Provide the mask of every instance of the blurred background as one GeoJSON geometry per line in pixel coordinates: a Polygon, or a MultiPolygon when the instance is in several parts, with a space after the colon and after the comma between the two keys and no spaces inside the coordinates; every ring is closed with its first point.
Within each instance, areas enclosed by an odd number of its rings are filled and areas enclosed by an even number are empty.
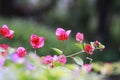
{"type": "Polygon", "coordinates": [[[50,49],[54,47],[61,49],[62,50],[64,49],[60,46],[63,46],[62,42],[57,40],[55,35],[55,31],[57,27],[61,27],[66,29],[67,31],[68,29],[72,30],[72,33],[69,40],[65,42],[65,46],[64,50],[66,55],[71,54],[80,50],[73,44],[77,41],[75,41],[75,36],[76,32],[80,32],[84,33],[85,37],[85,41],[88,42],[98,40],[105,45],[106,49],[102,51],[104,52],[95,51],[94,55],[92,56],[85,54],[79,55],[85,58],[82,56],[87,56],[91,57],[95,61],[112,62],[119,61],[120,59],[120,0],[0,0],[0,26],[4,25],[2,24],[6,24],[11,28],[9,29],[15,30],[15,36],[13,39],[9,40],[1,40],[0,43],[6,43],[15,48],[19,46],[23,46],[27,48],[27,50],[32,51],[34,51],[30,45],[29,41],[30,37],[30,35],[34,33],[38,35],[43,36],[46,38],[45,42],[45,46],[37,51],[37,54],[42,55],[53,54],[51,55],[56,54],[50,49]]]}

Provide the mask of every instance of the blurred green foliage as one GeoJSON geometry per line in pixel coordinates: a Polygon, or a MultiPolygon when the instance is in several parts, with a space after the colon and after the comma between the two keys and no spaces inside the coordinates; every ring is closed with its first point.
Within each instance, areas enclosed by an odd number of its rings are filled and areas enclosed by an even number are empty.
{"type": "MultiPolygon", "coordinates": [[[[83,32],[85,35],[86,40],[95,41],[93,40],[98,40],[104,44],[107,44],[105,45],[106,47],[104,51],[102,52],[95,51],[94,55],[89,57],[92,57],[94,61],[99,61],[110,62],[119,61],[120,59],[120,14],[119,16],[120,8],[120,1],[118,0],[111,0],[110,8],[109,6],[108,9],[108,14],[105,16],[109,16],[107,17],[108,25],[110,26],[104,26],[107,33],[109,34],[104,34],[102,35],[106,35],[107,40],[103,39],[103,37],[101,36],[103,32],[101,30],[101,33],[98,32],[99,30],[99,11],[97,7],[97,0],[75,0],[72,5],[71,4],[66,14],[64,15],[62,15],[54,13],[54,10],[51,10],[47,15],[45,18],[46,18],[47,22],[48,25],[57,26],[66,26],[63,28],[69,29],[67,28],[72,29],[74,34],[78,31],[83,32]],[[95,54],[98,53],[100,54],[95,54]]],[[[108,1],[107,0],[103,0],[100,2],[104,5],[103,7],[104,9],[105,5],[104,1],[108,1]]],[[[105,14],[105,11],[103,11],[103,14],[105,14]]],[[[102,29],[103,31],[105,30],[103,29],[102,29]]],[[[100,23],[103,24],[105,23],[100,23]]],[[[87,56],[89,56],[88,54],[87,56]]],[[[107,6],[107,3],[106,4],[107,6]]]]}
{"type": "Polygon", "coordinates": [[[120,16],[116,15],[117,16],[113,16],[113,17],[110,29],[111,40],[116,44],[119,44],[120,42],[120,16]]]}
{"type": "Polygon", "coordinates": [[[75,38],[74,40],[71,36],[69,39],[69,40],[64,42],[57,40],[55,33],[55,30],[52,30],[52,29],[48,27],[47,26],[47,29],[45,25],[40,25],[39,23],[39,25],[33,21],[27,20],[21,20],[16,18],[12,19],[5,19],[1,18],[0,21],[0,26],[3,26],[1,25],[6,24],[10,29],[15,31],[15,35],[13,39],[7,40],[9,39],[4,39],[0,40],[0,43],[5,43],[12,47],[16,48],[20,46],[22,46],[26,48],[28,52],[33,51],[35,50],[31,47],[31,46],[29,42],[31,34],[37,34],[37,35],[45,37],[45,46],[42,48],[37,50],[37,54],[42,55],[47,55],[47,54],[51,55],[56,54],[52,49],[53,48],[57,48],[63,50],[66,55],[71,54],[77,51],[78,50],[77,46],[76,48],[74,44],[75,42],[75,38]]]}
{"type": "MultiPolygon", "coordinates": [[[[22,18],[20,19],[15,18],[13,19],[7,19],[1,18],[0,21],[0,25],[7,24],[11,29],[15,30],[15,36],[12,40],[8,40],[0,41],[2,43],[4,42],[9,44],[10,46],[14,47],[23,46],[27,48],[29,52],[30,51],[34,51],[29,43],[29,41],[30,35],[34,33],[38,35],[43,36],[46,38],[45,42],[45,46],[37,51],[37,53],[41,55],[52,54],[52,55],[56,53],[50,48],[54,48],[55,47],[62,50],[64,49],[64,52],[66,55],[71,54],[79,50],[76,48],[74,44],[75,40],[75,36],[76,32],[83,32],[85,36],[85,41],[90,40],[87,42],[92,41],[99,40],[101,43],[106,44],[107,44],[105,50],[102,52],[95,51],[95,52],[92,57],[86,54],[86,55],[93,58],[93,61],[103,61],[107,62],[116,61],[120,60],[120,35],[119,37],[120,31],[120,14],[119,16],[120,8],[120,1],[118,0],[112,0],[111,4],[108,11],[108,22],[109,26],[106,27],[106,32],[108,32],[107,37],[106,35],[107,40],[102,40],[101,34],[103,33],[98,34],[99,17],[99,11],[97,8],[97,1],[93,0],[74,0],[71,5],[70,3],[68,6],[68,9],[66,9],[65,14],[60,14],[63,12],[57,8],[59,3],[60,2],[56,0],[56,1],[58,4],[51,9],[39,16],[38,15],[32,16],[30,16],[30,19],[24,20],[22,18]],[[65,48],[63,48],[63,42],[57,40],[55,35],[55,31],[56,27],[62,27],[66,29],[70,29],[73,31],[69,40],[65,42],[65,48]],[[41,23],[39,24],[38,24],[34,21],[36,20],[41,23]],[[32,19],[34,20],[29,20],[32,19]],[[98,53],[100,54],[95,54],[98,53]]],[[[103,0],[103,4],[104,2],[104,0],[103,0]]],[[[45,4],[44,1],[43,4],[45,4]]]]}

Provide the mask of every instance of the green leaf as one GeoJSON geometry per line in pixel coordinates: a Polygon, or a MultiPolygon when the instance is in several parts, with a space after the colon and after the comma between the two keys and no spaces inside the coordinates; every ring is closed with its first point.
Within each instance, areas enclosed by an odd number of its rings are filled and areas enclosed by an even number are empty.
{"type": "Polygon", "coordinates": [[[99,46],[100,49],[104,49],[106,47],[100,43],[99,46]]]}
{"type": "Polygon", "coordinates": [[[83,45],[79,43],[74,44],[77,46],[82,50],[83,50],[83,45]]]}
{"type": "Polygon", "coordinates": [[[7,59],[4,63],[5,66],[8,66],[13,62],[9,59],[7,59]]]}
{"type": "Polygon", "coordinates": [[[84,63],[82,59],[80,57],[76,56],[72,58],[74,59],[74,60],[78,65],[82,66],[84,63]]]}
{"type": "Polygon", "coordinates": [[[89,43],[84,43],[84,46],[87,46],[85,45],[89,43]]]}
{"type": "Polygon", "coordinates": [[[57,53],[61,55],[62,53],[63,55],[63,51],[61,51],[61,50],[56,48],[52,48],[53,50],[57,52],[57,53]]]}
{"type": "Polygon", "coordinates": [[[53,65],[54,63],[54,67],[62,66],[63,64],[59,62],[54,62],[53,65]]]}

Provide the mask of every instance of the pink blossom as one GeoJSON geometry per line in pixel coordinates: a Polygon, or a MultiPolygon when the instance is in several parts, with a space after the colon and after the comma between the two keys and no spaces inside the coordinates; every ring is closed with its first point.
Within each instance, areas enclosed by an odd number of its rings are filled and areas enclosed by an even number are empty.
{"type": "Polygon", "coordinates": [[[53,57],[49,55],[47,56],[45,56],[43,60],[43,63],[46,64],[52,63],[53,57]]]}
{"type": "Polygon", "coordinates": [[[76,41],[80,42],[81,44],[83,42],[84,38],[84,34],[79,32],[77,32],[76,37],[76,41]]]}
{"type": "Polygon", "coordinates": [[[59,60],[58,61],[63,64],[64,64],[68,61],[67,60],[65,55],[62,55],[58,56],[59,60]]]}
{"type": "Polygon", "coordinates": [[[44,65],[45,64],[48,64],[52,69],[54,66],[54,62],[59,62],[57,63],[65,64],[67,61],[65,55],[59,55],[61,56],[54,55],[53,57],[49,55],[48,55],[44,57],[42,61],[44,65]]]}
{"type": "Polygon", "coordinates": [[[60,60],[58,59],[60,58],[56,55],[54,55],[53,58],[53,62],[60,60]]]}
{"type": "Polygon", "coordinates": [[[92,67],[90,64],[85,64],[82,66],[82,70],[83,70],[88,73],[91,71],[92,67]]]}
{"type": "Polygon", "coordinates": [[[86,44],[84,50],[85,52],[91,55],[92,55],[94,50],[92,46],[90,44],[86,44]]]}
{"type": "Polygon", "coordinates": [[[32,34],[30,38],[30,44],[31,44],[33,48],[37,49],[38,48],[42,48],[44,45],[44,39],[45,41],[44,37],[40,37],[34,34],[32,34]]]}
{"type": "Polygon", "coordinates": [[[16,53],[21,59],[21,57],[25,57],[27,52],[25,48],[23,47],[18,47],[16,51],[16,53]]]}
{"type": "Polygon", "coordinates": [[[54,67],[53,62],[53,57],[49,55],[47,56],[45,56],[42,61],[43,63],[44,64],[48,64],[52,69],[54,67]]]}
{"type": "Polygon", "coordinates": [[[58,55],[54,55],[53,60],[53,62],[59,62],[63,64],[65,64],[67,61],[66,56],[62,54],[63,55],[56,56],[58,55]]]}
{"type": "Polygon", "coordinates": [[[68,38],[71,32],[71,30],[67,30],[66,32],[63,28],[57,28],[56,31],[56,35],[58,40],[68,40],[68,38]]]}
{"type": "Polygon", "coordinates": [[[1,29],[0,27],[0,34],[4,37],[9,39],[13,38],[14,34],[14,31],[9,29],[7,26],[8,25],[3,25],[1,29]]]}

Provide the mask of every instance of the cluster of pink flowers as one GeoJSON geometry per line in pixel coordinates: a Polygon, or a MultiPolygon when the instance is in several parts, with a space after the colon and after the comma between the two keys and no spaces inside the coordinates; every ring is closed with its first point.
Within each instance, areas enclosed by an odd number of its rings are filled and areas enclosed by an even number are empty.
{"type": "Polygon", "coordinates": [[[76,41],[77,41],[84,45],[84,52],[88,53],[88,54],[92,55],[94,50],[97,49],[103,50],[105,47],[104,45],[103,44],[102,46],[100,42],[96,40],[95,42],[91,42],[89,45],[88,43],[86,44],[83,43],[84,38],[84,34],[79,32],[76,34],[76,41]]]}
{"type": "Polygon", "coordinates": [[[62,54],[63,55],[56,56],[58,55],[54,55],[53,57],[50,55],[45,56],[42,61],[44,65],[45,64],[49,64],[51,66],[49,67],[54,67],[54,63],[57,62],[58,62],[64,65],[67,61],[66,56],[62,54]]]}
{"type": "MultiPolygon", "coordinates": [[[[83,48],[82,52],[85,52],[91,55],[92,55],[94,50],[96,49],[100,49],[101,50],[105,48],[99,41],[91,42],[90,44],[86,43],[84,43],[84,34],[79,32],[77,32],[76,37],[76,41],[80,43],[78,44],[82,44],[83,48]]],[[[62,53],[63,54],[56,56],[58,55],[50,56],[52,55],[48,55],[42,58],[42,62],[43,64],[47,64],[51,67],[54,67],[54,63],[57,62],[63,64],[63,65],[66,64],[67,60],[66,56],[62,53]]],[[[34,47],[35,51],[36,49],[41,48],[44,46],[45,38],[41,36],[35,35],[37,34],[32,34],[30,37],[30,43],[33,49],[34,47]]],[[[63,28],[57,28],[55,33],[58,40],[63,41],[65,41],[69,39],[69,36],[71,32],[71,30],[67,30],[66,32],[63,28]]],[[[9,29],[7,26],[8,25],[3,25],[1,29],[0,27],[0,35],[1,35],[5,38],[12,39],[14,35],[14,31],[9,29]]],[[[16,55],[20,58],[22,58],[26,56],[27,55],[27,51],[26,48],[25,48],[21,46],[17,48],[15,52],[15,57],[16,55]]],[[[4,49],[4,51],[2,52],[0,52],[0,55],[1,53],[3,57],[4,56],[8,53],[7,52],[9,46],[5,44],[0,44],[0,47],[4,49]]],[[[83,68],[87,71],[85,72],[89,72],[91,70],[91,66],[88,64],[86,64],[81,67],[83,68]]]]}
{"type": "MultiPolygon", "coordinates": [[[[89,44],[87,43],[87,44],[84,44],[83,40],[84,41],[84,34],[80,32],[78,32],[76,33],[76,41],[79,42],[79,43],[84,45],[84,52],[88,53],[88,54],[92,55],[94,50],[95,50],[95,48],[99,48],[101,50],[105,48],[103,45],[101,45],[101,43],[99,41],[91,42],[91,44],[89,44]],[[100,47],[101,46],[101,47],[100,47]]],[[[56,29],[56,35],[58,40],[63,40],[64,41],[64,40],[68,40],[69,36],[71,32],[71,30],[68,30],[66,31],[63,28],[58,28],[56,29]]]]}
{"type": "MultiPolygon", "coordinates": [[[[38,48],[42,48],[44,45],[44,37],[40,37],[34,34],[32,34],[30,38],[30,43],[33,48],[37,49],[38,48]]],[[[16,54],[20,57],[25,57],[27,52],[25,48],[23,47],[18,47],[16,51],[16,54]]]]}

